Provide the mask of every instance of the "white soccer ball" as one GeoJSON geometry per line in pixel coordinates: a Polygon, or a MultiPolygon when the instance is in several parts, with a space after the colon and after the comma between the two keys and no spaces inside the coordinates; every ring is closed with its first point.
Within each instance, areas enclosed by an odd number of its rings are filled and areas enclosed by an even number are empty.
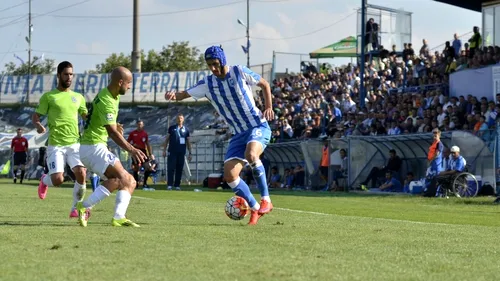
{"type": "Polygon", "coordinates": [[[240,220],[246,217],[250,211],[250,208],[247,202],[244,198],[237,196],[233,196],[226,202],[225,211],[226,214],[230,219],[235,220],[240,220]]]}

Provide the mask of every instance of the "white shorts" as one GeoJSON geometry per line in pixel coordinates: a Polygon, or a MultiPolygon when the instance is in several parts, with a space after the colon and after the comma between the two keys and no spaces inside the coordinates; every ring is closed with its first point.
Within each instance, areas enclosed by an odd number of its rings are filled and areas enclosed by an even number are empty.
{"type": "Polygon", "coordinates": [[[80,150],[80,157],[86,168],[95,173],[103,179],[107,179],[104,174],[108,166],[114,166],[116,162],[119,162],[119,160],[113,153],[109,151],[106,145],[102,144],[95,145],[81,145],[80,150]]]}
{"type": "Polygon", "coordinates": [[[79,151],[80,147],[79,143],[68,146],[48,146],[47,151],[47,164],[50,175],[57,173],[63,173],[65,170],[65,165],[68,164],[71,169],[77,166],[84,166],[80,159],[80,155],[79,151]]]}

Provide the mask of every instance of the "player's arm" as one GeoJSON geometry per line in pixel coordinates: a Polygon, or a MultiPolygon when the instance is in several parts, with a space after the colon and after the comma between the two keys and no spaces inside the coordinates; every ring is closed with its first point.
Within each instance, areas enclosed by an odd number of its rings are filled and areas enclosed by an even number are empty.
{"type": "Polygon", "coordinates": [[[246,67],[242,67],[243,78],[244,78],[246,82],[250,85],[256,85],[262,89],[264,98],[265,106],[263,113],[265,118],[270,121],[274,119],[274,112],[272,106],[272,98],[271,89],[269,83],[263,78],[258,74],[246,67]]]}
{"type": "Polygon", "coordinates": [[[36,128],[38,133],[41,134],[45,133],[46,129],[45,128],[41,123],[40,118],[43,115],[47,115],[48,111],[48,104],[47,95],[43,94],[36,109],[34,114],[32,116],[32,122],[35,127],[36,128]]]}
{"type": "Polygon", "coordinates": [[[168,100],[174,100],[178,101],[191,97],[187,91],[182,91],[178,92],[170,91],[165,94],[165,99],[168,100]]]}
{"type": "Polygon", "coordinates": [[[192,97],[196,100],[197,100],[206,96],[204,95],[209,92],[208,85],[207,87],[207,83],[205,79],[201,80],[195,85],[184,91],[177,92],[171,91],[166,93],[165,95],[165,99],[168,100],[177,100],[177,101],[192,97]]]}
{"type": "Polygon", "coordinates": [[[129,143],[125,139],[119,129],[116,118],[117,118],[117,110],[114,105],[102,102],[93,109],[98,112],[95,112],[103,125],[105,127],[109,137],[121,148],[130,153],[133,159],[140,163],[144,162],[145,156],[143,152],[135,148],[129,143]]]}
{"type": "Polygon", "coordinates": [[[27,139],[23,139],[25,140],[25,152],[27,153],[29,149],[28,139],[27,141],[27,139]]]}
{"type": "Polygon", "coordinates": [[[12,156],[14,152],[14,137],[11,142],[11,152],[10,150],[12,156]]]}
{"type": "Polygon", "coordinates": [[[269,84],[264,78],[260,78],[259,82],[256,85],[262,89],[265,103],[265,110],[267,109],[271,109],[272,111],[272,98],[271,89],[269,84]]]}
{"type": "Polygon", "coordinates": [[[145,156],[143,152],[133,147],[130,143],[126,141],[122,134],[119,132],[117,124],[108,124],[104,126],[106,128],[108,135],[118,146],[131,154],[131,156],[140,162],[140,163],[144,162],[145,156]]]}
{"type": "Polygon", "coordinates": [[[45,127],[41,124],[41,120],[40,119],[41,115],[40,114],[35,112],[32,116],[32,122],[36,129],[39,134],[42,134],[46,132],[46,131],[45,127]]]}

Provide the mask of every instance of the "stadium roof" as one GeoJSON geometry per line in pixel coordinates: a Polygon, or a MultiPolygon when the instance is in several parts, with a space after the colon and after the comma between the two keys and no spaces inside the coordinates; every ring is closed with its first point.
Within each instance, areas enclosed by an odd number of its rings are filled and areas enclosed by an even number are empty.
{"type": "Polygon", "coordinates": [[[443,3],[447,4],[466,9],[472,10],[477,12],[481,12],[483,3],[490,2],[492,1],[490,0],[434,0],[434,1],[443,3]]]}

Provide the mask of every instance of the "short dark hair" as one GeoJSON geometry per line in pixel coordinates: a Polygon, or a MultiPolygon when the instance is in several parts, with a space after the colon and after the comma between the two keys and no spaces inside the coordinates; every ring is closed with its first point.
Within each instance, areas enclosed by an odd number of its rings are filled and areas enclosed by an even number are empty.
{"type": "Polygon", "coordinates": [[[141,122],[144,123],[143,120],[139,119],[136,121],[136,125],[137,124],[141,122]]]}
{"type": "Polygon", "coordinates": [[[73,65],[68,61],[64,61],[60,63],[59,64],[57,67],[57,74],[61,74],[64,70],[64,69],[69,68],[73,68],[73,65]]]}
{"type": "Polygon", "coordinates": [[[389,152],[390,153],[396,154],[396,150],[394,149],[390,149],[389,152]]]}

